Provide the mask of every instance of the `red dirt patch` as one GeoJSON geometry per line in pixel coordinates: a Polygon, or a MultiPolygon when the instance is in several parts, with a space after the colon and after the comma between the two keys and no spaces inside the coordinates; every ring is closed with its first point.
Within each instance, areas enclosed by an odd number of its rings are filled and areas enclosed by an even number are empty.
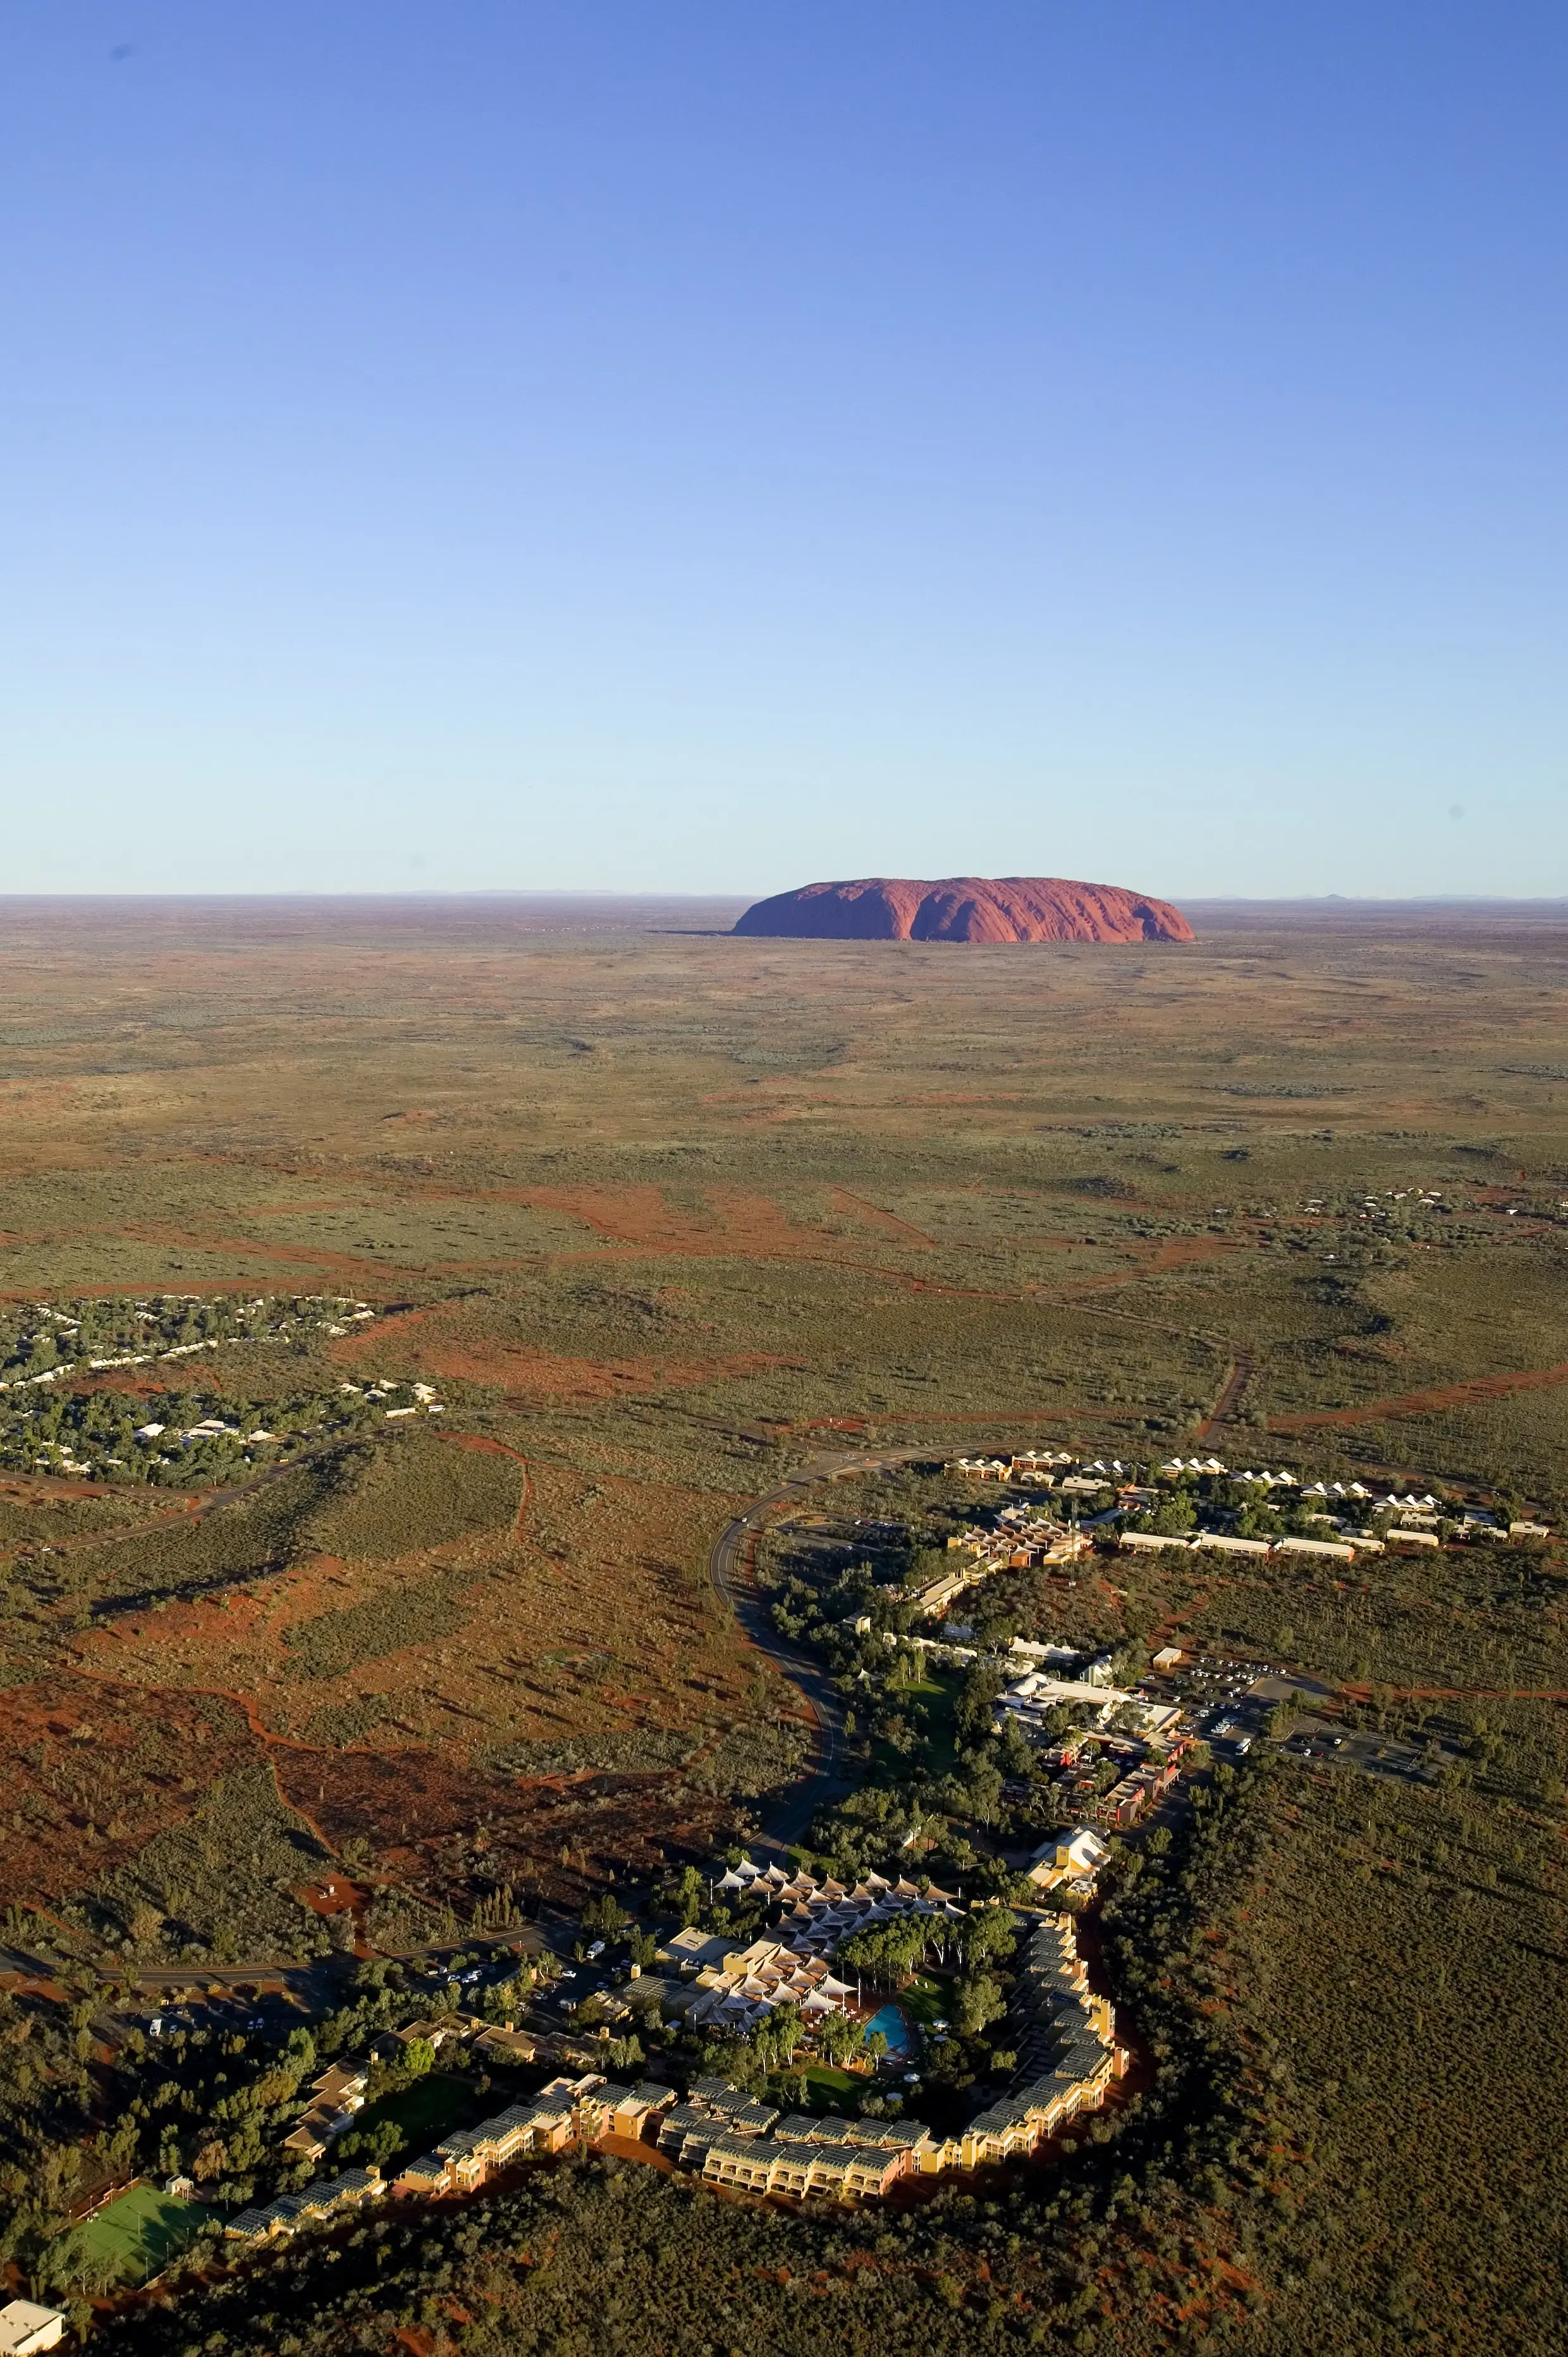
{"type": "Polygon", "coordinates": [[[351,1832],[370,1839],[380,1869],[431,1901],[448,1897],[461,1916],[471,1904],[476,1873],[487,1887],[505,1882],[573,1900],[607,1876],[653,1871],[670,1846],[699,1855],[720,1838],[728,1813],[718,1799],[687,1792],[676,1802],[662,1771],[606,1777],[585,1773],[527,1779],[480,1778],[460,1759],[445,1760],[434,1750],[409,1748],[392,1759],[362,1751],[276,1756],[280,1789],[332,1847],[351,1832]],[[483,1844],[475,1842],[477,1818],[483,1818],[483,1844]]]}
{"type": "Polygon", "coordinates": [[[374,1321],[363,1325],[329,1345],[328,1355],[338,1362],[353,1363],[367,1356],[379,1355],[384,1345],[439,1314],[446,1305],[435,1304],[423,1307],[381,1311],[374,1321]]]}
{"type": "Polygon", "coordinates": [[[93,1498],[124,1495],[112,1484],[76,1479],[55,1479],[46,1476],[11,1476],[0,1482],[0,1496],[26,1505],[61,1504],[86,1497],[93,1498]]]}
{"type": "Polygon", "coordinates": [[[608,2133],[596,2140],[594,2150],[649,2166],[665,2174],[673,2175],[678,2173],[677,2164],[669,2153],[661,2153],[650,2141],[608,2133]]]}
{"type": "Polygon", "coordinates": [[[298,1887],[292,1893],[297,1902],[323,1918],[358,1910],[366,1904],[369,1894],[341,1874],[326,1876],[320,1882],[298,1887]]]}
{"type": "MultiPolygon", "coordinates": [[[[746,1352],[703,1361],[663,1361],[648,1356],[605,1361],[540,1351],[482,1340],[438,1340],[427,1324],[408,1359],[430,1376],[499,1387],[518,1399],[607,1399],[632,1392],[690,1388],[736,1375],[753,1374],[800,1362],[777,1354],[746,1352]]],[[[360,1360],[374,1350],[378,1365],[392,1363],[392,1346],[413,1318],[400,1319],[396,1329],[373,1329],[333,1344],[332,1356],[339,1361],[360,1360]]],[[[428,1319],[435,1312],[414,1313],[428,1319]]]]}
{"type": "Polygon", "coordinates": [[[0,1901],[54,1898],[95,1880],[107,1869],[134,1856],[155,1834],[189,1814],[210,1782],[257,1758],[258,1747],[239,1713],[205,1695],[170,1692],[160,1695],[156,1715],[148,1712],[145,1690],[61,1674],[9,1691],[0,1734],[0,1783],[15,1818],[0,1857],[0,1901]],[[187,1776],[199,1770],[202,1791],[186,1794],[181,1788],[187,1776]]]}
{"type": "Polygon", "coordinates": [[[170,1387],[168,1377],[149,1372],[140,1374],[132,1370],[118,1370],[72,1378],[71,1390],[77,1393],[112,1392],[139,1398],[165,1394],[170,1387]]]}
{"type": "Polygon", "coordinates": [[[831,1241],[820,1231],[800,1227],[768,1198],[727,1186],[707,1189],[708,1213],[669,1205],[661,1189],[650,1184],[622,1187],[586,1184],[571,1188],[487,1189],[480,1200],[518,1202],[542,1210],[554,1210],[577,1218],[607,1241],[693,1257],[743,1255],[786,1256],[820,1254],[831,1241]]]}

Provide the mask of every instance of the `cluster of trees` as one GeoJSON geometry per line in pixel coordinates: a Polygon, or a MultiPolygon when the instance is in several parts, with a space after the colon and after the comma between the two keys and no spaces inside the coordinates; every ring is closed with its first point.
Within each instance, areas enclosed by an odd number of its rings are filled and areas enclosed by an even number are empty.
{"type": "Polygon", "coordinates": [[[241,1473],[250,1463],[279,1463],[306,1444],[381,1432],[388,1405],[406,1405],[413,1397],[406,1386],[372,1399],[346,1397],[337,1389],[257,1399],[207,1386],[134,1395],[107,1387],[79,1391],[39,1385],[0,1394],[0,1463],[29,1467],[56,1452],[91,1467],[95,1477],[113,1482],[196,1487],[241,1473]],[[233,1431],[180,1437],[210,1418],[235,1427],[233,1431]],[[155,1422],[164,1429],[139,1440],[137,1431],[155,1422]],[[252,1443],[247,1437],[260,1430],[272,1437],[252,1443]]]}
{"type": "Polygon", "coordinates": [[[880,1681],[896,1668],[885,1635],[905,1633],[916,1619],[914,1599],[889,1595],[869,1563],[857,1562],[840,1567],[825,1579],[811,1580],[789,1571],[773,1588],[770,1608],[775,1625],[789,1641],[809,1642],[823,1652],[837,1676],[852,1680],[863,1670],[880,1681]]]}
{"type": "Polygon", "coordinates": [[[1048,1786],[1040,1784],[1036,1754],[1011,1725],[1000,1736],[991,1733],[991,1717],[1001,1674],[983,1663],[970,1673],[952,1710],[955,1731],[962,1730],[950,1767],[939,1773],[918,1754],[894,1776],[879,1777],[871,1762],[872,1780],[821,1813],[812,1827],[812,1843],[837,1878],[854,1879],[872,1870],[891,1873],[927,1872],[936,1878],[961,1878],[971,1894],[986,1897],[1012,1886],[1012,1873],[999,1867],[992,1851],[1054,1809],[1048,1786]],[[1022,1814],[1007,1792],[1008,1783],[1027,1785],[1031,1796],[1022,1814]]]}
{"type": "Polygon", "coordinates": [[[434,2211],[415,2222],[363,2224],[330,2251],[308,2246],[203,2290],[199,2330],[177,2305],[117,2318],[102,2334],[105,2350],[180,2357],[188,2346],[225,2356],[338,2357],[343,2350],[380,2350],[419,2331],[438,2352],[460,2347],[477,2357],[584,2357],[600,2348],[652,2357],[675,2350],[773,2349],[781,2357],[886,2357],[934,2339],[954,2352],[1029,2347],[1056,2322],[1055,2277],[1034,2255],[1034,2206],[1015,2194],[983,2207],[961,2197],[918,2212],[814,2219],[720,2201],[688,2183],[633,2166],[592,2161],[567,2166],[469,2210],[434,2211]]]}
{"type": "MultiPolygon", "coordinates": [[[[424,1990],[397,1964],[375,1963],[356,1967],[346,2002],[311,2024],[240,2031],[170,2018],[157,2038],[134,2029],[109,2050],[94,2031],[102,2000],[87,1971],[64,1975],[78,1986],[69,2004],[0,1992],[0,2266],[12,2262],[27,2280],[54,2292],[101,2290],[104,2286],[95,2244],[68,2232],[68,2210],[92,2189],[138,2173],[192,2176],[208,2201],[230,2207],[306,2180],[313,2167],[283,2150],[283,2140],[297,2123],[303,2090],[327,2060],[362,2052],[384,2031],[455,2002],[449,1992],[424,1990]]],[[[367,2091],[370,2101],[405,2087],[433,2066],[435,2050],[428,2040],[411,2040],[393,2064],[376,2064],[367,2091]]],[[[346,2158],[385,2158],[402,2147],[402,2133],[388,2136],[383,2129],[338,2149],[346,2158]]],[[[525,1966],[514,1986],[489,1992],[491,2008],[515,2007],[531,1976],[525,1966]]]]}
{"type": "Polygon", "coordinates": [[[243,1446],[242,1435],[259,1427],[277,1435],[278,1448],[261,1450],[272,1458],[309,1437],[368,1429],[381,1420],[385,1406],[413,1398],[406,1387],[372,1401],[332,1390],[285,1399],[229,1394],[219,1386],[190,1383],[207,1361],[188,1361],[179,1372],[187,1380],[162,1395],[125,1395],[110,1387],[78,1393],[27,1378],[102,1360],[145,1358],[208,1343],[305,1335],[335,1323],[343,1303],[328,1297],[270,1297],[248,1302],[226,1297],[188,1302],[176,1297],[78,1302],[60,1311],[24,1308],[0,1336],[0,1379],[13,1388],[0,1394],[0,1463],[27,1466],[58,1453],[91,1465],[95,1477],[122,1483],[204,1481],[229,1474],[259,1453],[243,1446]],[[213,1415],[240,1426],[240,1433],[180,1443],[177,1434],[213,1415]],[[166,1433],[137,1442],[135,1428],[150,1421],[165,1425],[166,1433]]]}
{"type": "Polygon", "coordinates": [[[156,2041],[134,2031],[108,2062],[92,2034],[96,1998],[84,1993],[70,2007],[0,1996],[0,2120],[7,2159],[0,2168],[0,2264],[11,2259],[30,2278],[56,2288],[100,2288],[88,2245],[67,2237],[66,2213],[72,2201],[94,2187],[146,2169],[166,2175],[188,2170],[208,2190],[243,2191],[298,2114],[295,2099],[302,2081],[316,2066],[317,2045],[308,2029],[297,2029],[277,2046],[231,2033],[178,2026],[156,2041]]]}
{"type": "Polygon", "coordinates": [[[0,1328],[0,1378],[11,1383],[59,1364],[92,1359],[153,1353],[254,1330],[259,1321],[252,1307],[226,1296],[191,1302],[178,1297],[152,1297],[139,1303],[126,1297],[74,1302],[60,1310],[26,1304],[9,1311],[0,1328]]]}
{"type": "Polygon", "coordinates": [[[0,1378],[9,1382],[62,1362],[157,1353],[209,1341],[274,1339],[296,1331],[313,1332],[336,1323],[349,1304],[343,1296],[274,1296],[247,1298],[225,1295],[208,1298],[108,1297],[70,1302],[62,1308],[24,1304],[0,1311],[0,1378]]]}
{"type": "Polygon", "coordinates": [[[880,1985],[895,1989],[913,1978],[921,1964],[929,1960],[976,1971],[985,1960],[1011,1954],[1015,1937],[1012,1911],[1000,1904],[954,1918],[942,1914],[910,1912],[866,1925],[847,1939],[838,1950],[838,1964],[880,1985]]]}

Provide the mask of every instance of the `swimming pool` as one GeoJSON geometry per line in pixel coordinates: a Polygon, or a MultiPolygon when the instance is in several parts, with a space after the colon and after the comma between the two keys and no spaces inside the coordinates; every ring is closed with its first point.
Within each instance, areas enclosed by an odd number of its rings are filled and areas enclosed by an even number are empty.
{"type": "Polygon", "coordinates": [[[865,2024],[867,2036],[879,2032],[886,2039],[888,2054],[902,2058],[909,2056],[914,2049],[914,2037],[909,2023],[900,2008],[891,2004],[885,2006],[865,2024]]]}

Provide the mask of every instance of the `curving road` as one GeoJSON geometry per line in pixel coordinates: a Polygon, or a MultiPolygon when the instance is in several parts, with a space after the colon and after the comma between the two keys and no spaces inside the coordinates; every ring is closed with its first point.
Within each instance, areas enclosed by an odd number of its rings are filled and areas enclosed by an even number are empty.
{"type": "Polygon", "coordinates": [[[774,1625],[767,1600],[754,1584],[752,1570],[755,1540],[771,1510],[799,1502],[811,1489],[854,1473],[871,1472],[934,1457],[929,1443],[922,1448],[857,1452],[810,1460],[769,1492],[755,1501],[724,1530],[709,1555],[709,1573],[714,1589],[749,1641],[768,1656],[803,1695],[816,1726],[815,1757],[811,1772],[784,1796],[764,1835],[765,1841],[780,1847],[800,1842],[819,1809],[854,1790],[855,1780],[845,1770],[843,1749],[843,1703],[825,1665],[782,1637],[774,1625]]]}

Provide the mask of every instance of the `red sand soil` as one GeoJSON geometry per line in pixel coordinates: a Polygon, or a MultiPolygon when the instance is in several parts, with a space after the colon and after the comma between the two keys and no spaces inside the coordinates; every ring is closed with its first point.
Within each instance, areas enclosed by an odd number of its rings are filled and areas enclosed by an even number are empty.
{"type": "Polygon", "coordinates": [[[299,1903],[321,1917],[360,1911],[369,1903],[370,1890],[354,1883],[340,1871],[326,1875],[319,1882],[299,1886],[291,1894],[299,1903]]]}
{"type": "MultiPolygon", "coordinates": [[[[500,1187],[467,1190],[435,1184],[410,1189],[423,1201],[460,1200],[516,1204],[573,1216],[605,1242],[632,1246],[640,1251],[695,1257],[819,1255],[835,1241],[826,1231],[799,1225],[765,1195],[723,1185],[705,1189],[706,1209],[671,1205],[659,1187],[651,1184],[613,1185],[587,1183],[565,1187],[500,1187]]],[[[351,1348],[337,1355],[353,1355],[352,1345],[370,1349],[381,1330],[379,1325],[347,1339],[351,1348]]],[[[461,1262],[448,1265],[458,1271],[506,1266],[509,1263],[461,1262]]],[[[377,1283],[403,1282],[401,1271],[378,1269],[377,1283]]],[[[400,1323],[408,1324],[430,1312],[413,1309],[398,1313],[400,1323]]]]}
{"type": "Polygon", "coordinates": [[[707,1189],[707,1213],[669,1205],[661,1189],[650,1183],[618,1187],[601,1185],[487,1190],[486,1200],[515,1200],[542,1210],[555,1210],[575,1216],[604,1238],[652,1250],[705,1256],[714,1253],[782,1254],[821,1252],[826,1240],[822,1231],[798,1226],[768,1197],[731,1186],[707,1189]]]}
{"type": "Polygon", "coordinates": [[[404,1355],[413,1372],[434,1377],[501,1387],[510,1399],[607,1399],[632,1392],[692,1388],[736,1376],[756,1374],[800,1362],[777,1354],[755,1352],[730,1353],[710,1359],[669,1361],[639,1356],[608,1361],[542,1351],[472,1330],[471,1313],[437,1305],[370,1325],[330,1344],[330,1356],[339,1363],[356,1364],[369,1358],[384,1366],[404,1355]],[[399,1355],[394,1346],[408,1335],[408,1352],[399,1355]]]}
{"type": "Polygon", "coordinates": [[[936,881],[886,878],[817,883],[757,902],[742,915],[733,930],[742,935],[822,939],[940,941],[1001,943],[1037,942],[1190,942],[1194,937],[1186,919],[1171,905],[1121,888],[1047,877],[961,878],[936,881]]]}
{"type": "Polygon", "coordinates": [[[484,1846],[475,1850],[476,1781],[467,1762],[413,1745],[389,1759],[362,1750],[275,1755],[280,1788],[331,1846],[349,1831],[369,1835],[382,1868],[428,1899],[447,1895],[462,1905],[478,1857],[486,1879],[559,1893],[580,1892],[598,1870],[618,1873],[652,1871],[669,1846],[698,1853],[721,1836],[727,1808],[714,1796],[690,1792],[676,1800],[662,1770],[600,1776],[585,1771],[485,1782],[483,1796],[484,1846]]]}
{"type": "Polygon", "coordinates": [[[745,1353],[702,1362],[678,1363],[639,1359],[609,1363],[496,1347],[467,1350],[451,1346],[425,1351],[423,1361],[431,1372],[450,1380],[504,1385],[508,1397],[603,1399],[628,1392],[689,1388],[736,1375],[748,1375],[799,1362],[763,1353],[745,1353]]]}
{"type": "Polygon", "coordinates": [[[105,1870],[134,1856],[154,1834],[188,1814],[199,1796],[181,1791],[184,1773],[198,1765],[208,1782],[256,1757],[256,1747],[235,1714],[214,1706],[215,1697],[173,1692],[160,1694],[156,1723],[147,1721],[145,1691],[61,1673],[10,1691],[0,1731],[0,1787],[16,1815],[0,1862],[0,1900],[27,1900],[91,1883],[105,1870]]]}
{"type": "Polygon", "coordinates": [[[1293,1434],[1316,1428],[1350,1426],[1391,1416],[1426,1414],[1528,1390],[1553,1387],[1568,1383],[1567,1362],[1544,1369],[1510,1372],[1369,1402],[1348,1408],[1269,1418],[1266,1429],[1273,1434],[1293,1434]]]}

